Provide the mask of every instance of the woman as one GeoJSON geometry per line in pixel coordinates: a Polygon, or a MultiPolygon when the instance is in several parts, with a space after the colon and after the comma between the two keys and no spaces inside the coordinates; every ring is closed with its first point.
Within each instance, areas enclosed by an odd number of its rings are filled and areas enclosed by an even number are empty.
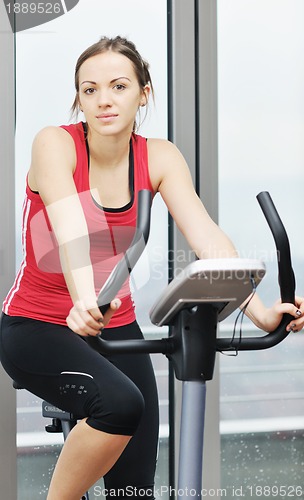
{"type": "MultiPolygon", "coordinates": [[[[24,208],[24,259],[13,286],[4,302],[1,329],[1,362],[11,377],[38,396],[83,418],[70,434],[59,457],[48,492],[48,500],[78,500],[101,476],[105,477],[105,488],[121,498],[140,491],[140,497],[152,498],[157,447],[158,413],[155,383],[149,357],[145,355],[121,355],[107,359],[93,351],[84,340],[103,331],[105,339],[140,338],[141,334],[136,321],[128,283],[124,286],[103,317],[97,305],[96,296],[111,269],[131,240],[135,223],[138,191],[143,188],[160,193],[176,223],[199,258],[234,257],[238,254],[229,239],[210,218],[194,190],[188,168],[180,152],[168,141],[157,139],[145,139],[135,134],[135,120],[138,109],[147,105],[150,94],[153,90],[148,66],[130,41],[117,37],[113,39],[103,38],[84,52],[77,62],[75,74],[76,95],[72,110],[84,112],[85,123],[59,127],[48,127],[39,132],[34,141],[24,208]]],[[[255,295],[249,304],[247,312],[256,325],[269,332],[279,324],[284,311],[295,317],[287,329],[300,330],[303,326],[304,299],[297,299],[297,306],[290,304],[278,304],[267,310],[255,295]]]]}

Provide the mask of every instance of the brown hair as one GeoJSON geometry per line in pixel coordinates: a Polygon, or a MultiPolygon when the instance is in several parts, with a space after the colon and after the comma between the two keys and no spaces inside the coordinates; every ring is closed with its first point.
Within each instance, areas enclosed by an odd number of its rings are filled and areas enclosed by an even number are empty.
{"type": "Polygon", "coordinates": [[[74,79],[75,83],[76,95],[71,109],[72,117],[75,113],[77,115],[80,109],[79,106],[79,71],[81,66],[87,59],[110,50],[125,56],[132,62],[133,66],[139,85],[143,89],[148,83],[151,89],[152,95],[154,95],[153,87],[149,70],[149,65],[141,56],[137,50],[135,44],[125,38],[118,36],[111,38],[104,36],[96,43],[87,48],[78,58],[75,69],[75,75],[74,79]]]}

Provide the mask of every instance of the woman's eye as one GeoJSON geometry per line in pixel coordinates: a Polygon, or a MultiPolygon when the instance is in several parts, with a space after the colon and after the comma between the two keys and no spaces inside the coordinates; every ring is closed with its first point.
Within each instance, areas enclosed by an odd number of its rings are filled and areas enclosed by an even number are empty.
{"type": "Polygon", "coordinates": [[[84,92],[85,94],[89,95],[94,93],[95,89],[93,88],[87,88],[89,89],[85,89],[84,92]]]}
{"type": "Polygon", "coordinates": [[[119,91],[121,91],[125,89],[126,88],[125,85],[121,84],[116,84],[114,88],[119,91]]]}

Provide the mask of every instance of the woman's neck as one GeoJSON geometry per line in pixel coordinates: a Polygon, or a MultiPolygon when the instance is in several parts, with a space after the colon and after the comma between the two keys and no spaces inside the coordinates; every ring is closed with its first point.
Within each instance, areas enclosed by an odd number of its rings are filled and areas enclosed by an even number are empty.
{"type": "Polygon", "coordinates": [[[124,162],[126,158],[129,154],[130,134],[127,134],[119,136],[103,136],[89,131],[88,136],[88,142],[91,159],[101,167],[109,168],[117,166],[124,162]]]}

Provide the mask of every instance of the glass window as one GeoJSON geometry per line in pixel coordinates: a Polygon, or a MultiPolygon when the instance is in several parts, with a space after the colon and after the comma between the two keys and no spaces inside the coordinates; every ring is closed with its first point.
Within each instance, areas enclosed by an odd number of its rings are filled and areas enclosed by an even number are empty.
{"type": "MultiPolygon", "coordinates": [[[[17,231],[16,238],[18,267],[21,260],[21,213],[25,187],[25,176],[30,164],[31,144],[36,133],[45,126],[62,124],[70,122],[70,107],[74,99],[74,67],[79,54],[102,35],[113,36],[119,35],[126,36],[134,41],[142,55],[149,61],[155,92],[155,105],[151,99],[149,113],[140,130],[142,136],[167,138],[167,61],[166,56],[167,34],[167,19],[166,2],[158,0],[143,5],[141,0],[118,0],[114,3],[92,0],[78,3],[70,12],[48,23],[16,34],[16,70],[17,74],[16,89],[17,116],[16,129],[16,167],[17,231]],[[154,31],[157,25],[157,37],[154,31]]],[[[46,493],[54,465],[62,443],[61,435],[45,432],[43,427],[51,422],[41,417],[41,401],[25,391],[18,391],[18,481],[19,487],[18,500],[30,498],[43,498],[46,493]]],[[[164,334],[149,322],[148,310],[167,281],[167,213],[161,200],[156,196],[152,216],[153,220],[149,246],[136,268],[132,282],[139,321],[147,337],[164,334]]],[[[167,449],[168,421],[167,362],[165,356],[152,355],[159,389],[161,420],[160,433],[161,437],[157,479],[157,484],[167,484],[167,449]]]]}
{"type": "MultiPolygon", "coordinates": [[[[303,249],[300,219],[304,209],[302,191],[304,183],[303,161],[304,103],[303,97],[304,75],[304,62],[303,58],[304,38],[302,24],[304,5],[301,0],[257,0],[253,1],[233,0],[218,0],[219,139],[220,224],[235,243],[242,257],[259,258],[267,264],[267,274],[257,291],[269,307],[278,297],[276,254],[272,237],[255,197],[261,191],[269,191],[277,207],[289,235],[299,295],[303,294],[303,249]]],[[[240,496],[247,498],[282,498],[303,496],[304,439],[303,338],[300,334],[291,334],[282,344],[270,350],[255,352],[240,352],[237,357],[221,356],[221,421],[222,459],[222,487],[227,489],[227,497],[240,496]]],[[[258,331],[247,319],[242,326],[244,334],[258,335],[258,331]]],[[[226,337],[232,334],[233,322],[230,318],[220,327],[226,337]]]]}

